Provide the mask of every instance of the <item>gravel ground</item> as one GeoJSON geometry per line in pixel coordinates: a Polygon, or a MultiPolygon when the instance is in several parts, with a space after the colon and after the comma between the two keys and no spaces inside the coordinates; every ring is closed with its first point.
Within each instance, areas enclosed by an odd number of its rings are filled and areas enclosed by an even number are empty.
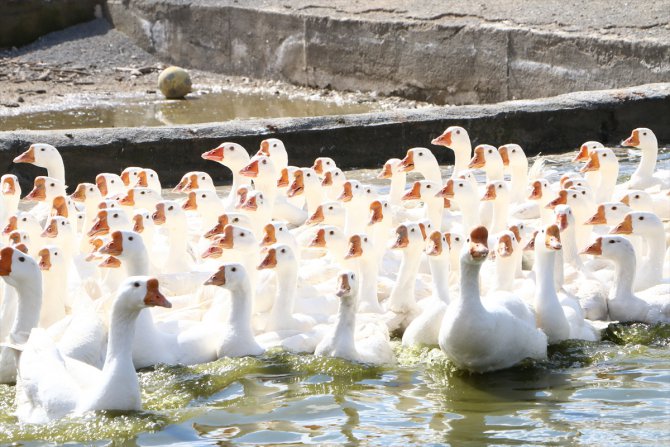
{"type": "MultiPolygon", "coordinates": [[[[106,95],[122,93],[155,93],[159,71],[169,66],[135,45],[131,39],[115,29],[104,19],[98,19],[46,35],[33,43],[20,48],[0,52],[0,112],[0,116],[43,108],[66,107],[73,96],[89,95],[93,100],[96,95],[106,95]]],[[[189,69],[195,87],[201,89],[222,88],[244,92],[253,91],[268,91],[300,96],[336,97],[341,100],[361,101],[374,101],[380,103],[382,109],[419,107],[425,104],[398,98],[377,98],[374,94],[362,93],[342,93],[309,89],[275,81],[266,81],[225,75],[189,69]]]]}

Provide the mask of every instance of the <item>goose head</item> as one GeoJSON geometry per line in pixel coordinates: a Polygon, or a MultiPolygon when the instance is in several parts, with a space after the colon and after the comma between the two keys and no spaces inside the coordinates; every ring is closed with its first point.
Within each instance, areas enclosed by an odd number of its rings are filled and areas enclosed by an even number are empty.
{"type": "Polygon", "coordinates": [[[420,181],[415,181],[411,188],[402,198],[402,200],[420,200],[425,202],[433,200],[436,198],[440,198],[436,196],[440,189],[440,185],[434,182],[427,180],[422,180],[420,181]]]}
{"type": "Polygon", "coordinates": [[[61,155],[57,149],[57,148],[51,145],[43,143],[34,143],[27,150],[20,155],[13,159],[14,163],[29,163],[39,167],[46,168],[53,166],[57,163],[62,165],[63,161],[61,155]]]}
{"type": "Polygon", "coordinates": [[[639,211],[648,211],[650,212],[654,210],[654,205],[653,200],[647,192],[639,190],[628,190],[622,197],[620,201],[631,208],[632,210],[639,211]]]}
{"type": "Polygon", "coordinates": [[[38,264],[40,269],[44,272],[62,272],[65,263],[63,254],[58,246],[54,245],[46,245],[38,253],[38,264]]]}
{"type": "Polygon", "coordinates": [[[603,144],[599,142],[595,141],[587,141],[581,145],[577,155],[573,158],[572,162],[588,162],[590,158],[590,153],[597,149],[604,148],[603,144]]]}
{"type": "Polygon", "coordinates": [[[11,246],[17,246],[21,244],[25,245],[26,247],[30,247],[32,242],[29,233],[23,230],[15,230],[10,232],[8,236],[8,240],[11,246]]]}
{"type": "Polygon", "coordinates": [[[234,172],[237,172],[249,163],[250,157],[246,149],[242,146],[236,143],[228,142],[224,142],[215,148],[202,154],[202,159],[214,161],[222,164],[230,169],[234,172]]]}
{"type": "Polygon", "coordinates": [[[433,166],[438,164],[434,154],[429,149],[421,147],[416,147],[408,150],[405,157],[401,161],[398,167],[399,172],[411,172],[409,171],[425,172],[433,166]]]}
{"type": "Polygon", "coordinates": [[[143,209],[139,209],[134,212],[132,219],[133,223],[132,230],[138,233],[144,233],[148,229],[153,229],[153,223],[152,214],[150,211],[143,209]]]}
{"type": "Polygon", "coordinates": [[[610,225],[616,222],[620,222],[628,212],[633,211],[630,207],[621,202],[604,202],[598,205],[596,213],[583,223],[586,225],[610,225]]]}
{"type": "Polygon", "coordinates": [[[385,222],[390,223],[391,219],[391,215],[388,202],[385,200],[375,200],[370,203],[369,207],[370,215],[368,226],[372,226],[381,223],[385,222]]]}
{"type": "Polygon", "coordinates": [[[447,233],[442,233],[439,231],[432,231],[426,239],[426,243],[424,251],[427,255],[435,258],[439,258],[448,257],[450,249],[447,240],[447,233]]]}
{"type": "Polygon", "coordinates": [[[423,247],[425,244],[425,240],[427,236],[426,231],[426,227],[424,223],[406,222],[397,226],[395,232],[395,239],[390,247],[392,249],[404,249],[413,248],[418,246],[423,247]]]}
{"type": "Polygon", "coordinates": [[[159,202],[155,206],[155,210],[152,216],[154,224],[159,225],[164,225],[168,229],[176,229],[185,227],[186,223],[186,216],[183,210],[177,201],[171,200],[164,200],[159,202]]]}
{"type": "Polygon", "coordinates": [[[19,230],[23,230],[33,234],[37,234],[41,233],[42,229],[38,220],[33,214],[23,211],[19,211],[17,214],[10,217],[7,224],[3,230],[3,235],[9,235],[12,231],[19,230]]]}
{"type": "Polygon", "coordinates": [[[58,216],[53,216],[48,221],[42,234],[42,237],[55,239],[62,242],[65,245],[74,241],[75,233],[70,222],[66,217],[58,216]]]}
{"type": "Polygon", "coordinates": [[[618,161],[613,151],[607,148],[600,148],[589,151],[589,158],[586,163],[581,169],[580,172],[586,172],[607,170],[610,171],[616,170],[618,173],[618,161]]]}
{"type": "Polygon", "coordinates": [[[506,230],[496,234],[494,240],[494,253],[496,257],[507,258],[511,256],[518,248],[518,241],[516,235],[512,231],[506,230]]]}
{"type": "Polygon", "coordinates": [[[236,263],[224,263],[210,278],[205,281],[204,285],[212,285],[221,287],[230,290],[237,290],[249,287],[249,279],[246,270],[243,265],[236,263]]]}
{"type": "Polygon", "coordinates": [[[632,132],[630,137],[621,143],[623,146],[632,147],[638,148],[643,150],[650,149],[657,150],[658,146],[657,139],[655,135],[650,129],[646,128],[635,128],[632,132]]]}
{"type": "Polygon", "coordinates": [[[332,158],[328,157],[317,157],[312,167],[312,168],[316,174],[322,176],[329,170],[337,168],[337,166],[335,162],[332,158]]]}
{"type": "Polygon", "coordinates": [[[70,198],[76,202],[84,203],[86,208],[91,207],[97,207],[97,204],[104,199],[102,195],[96,184],[91,183],[79,183],[74,191],[71,195],[70,198]]]}
{"type": "Polygon", "coordinates": [[[125,212],[119,209],[101,209],[98,213],[89,232],[87,233],[88,237],[92,237],[106,235],[115,230],[122,229],[128,229],[130,226],[130,222],[125,212]]]}
{"type": "Polygon", "coordinates": [[[494,146],[486,144],[482,144],[475,147],[473,156],[468,166],[469,169],[479,169],[488,170],[493,167],[501,168],[503,165],[503,160],[501,155],[494,146]]]}
{"type": "Polygon", "coordinates": [[[435,196],[454,200],[459,204],[468,202],[472,203],[476,203],[478,199],[477,194],[478,194],[477,187],[467,180],[459,177],[448,179],[444,186],[435,196]]]}
{"type": "Polygon", "coordinates": [[[149,168],[145,168],[138,172],[138,177],[137,181],[135,185],[137,187],[149,188],[160,193],[162,189],[161,183],[157,173],[155,170],[149,168]]]}
{"type": "Polygon", "coordinates": [[[278,274],[286,273],[297,266],[297,261],[293,251],[287,244],[275,244],[275,245],[268,247],[265,252],[265,256],[257,267],[258,270],[269,269],[275,269],[278,274]]]}
{"type": "Polygon", "coordinates": [[[41,275],[39,266],[35,259],[21,250],[22,247],[5,247],[0,250],[0,274],[7,283],[15,287],[25,283],[34,283],[37,281],[41,282],[41,275]]]}
{"type": "Polygon", "coordinates": [[[65,198],[67,197],[61,196],[57,196],[53,198],[52,203],[51,216],[58,216],[69,217],[69,207],[74,205],[65,198]]]}
{"type": "Polygon", "coordinates": [[[378,179],[391,179],[395,177],[405,177],[405,171],[401,169],[402,160],[395,158],[391,158],[386,161],[381,171],[377,176],[378,179]]]}
{"type": "Polygon", "coordinates": [[[130,187],[124,195],[120,196],[118,202],[122,206],[124,206],[136,208],[151,209],[162,199],[160,193],[153,189],[144,187],[130,187]]]}
{"type": "Polygon", "coordinates": [[[224,229],[222,235],[213,239],[213,243],[217,246],[223,249],[239,250],[245,252],[257,252],[258,242],[251,231],[249,229],[235,225],[228,224],[224,229]]]}
{"type": "Polygon", "coordinates": [[[127,167],[121,173],[120,177],[125,187],[128,188],[132,187],[138,183],[139,172],[144,168],[138,167],[127,167]]]}
{"type": "Polygon", "coordinates": [[[222,234],[227,224],[235,225],[249,229],[251,228],[251,220],[247,215],[240,213],[228,212],[230,213],[224,213],[218,216],[217,220],[217,224],[211,229],[205,233],[204,238],[211,239],[218,235],[222,234]]]}
{"type": "Polygon", "coordinates": [[[222,207],[222,203],[215,191],[207,190],[192,190],[188,192],[188,196],[184,201],[181,206],[184,211],[192,211],[197,212],[200,214],[215,212],[220,211],[222,207]]]}
{"type": "Polygon", "coordinates": [[[96,176],[96,184],[99,190],[103,197],[110,197],[125,192],[125,187],[122,180],[119,175],[111,173],[101,173],[96,176]]]}
{"type": "Polygon", "coordinates": [[[272,158],[275,167],[280,170],[288,166],[288,156],[287,151],[283,142],[276,138],[261,140],[259,151],[257,152],[256,157],[261,156],[266,156],[272,158]]]}
{"type": "Polygon", "coordinates": [[[562,246],[559,227],[555,223],[541,228],[533,235],[525,249],[527,250],[544,251],[554,251],[561,250],[562,246]]]}
{"type": "Polygon", "coordinates": [[[292,237],[285,222],[280,222],[274,221],[265,225],[263,237],[260,243],[260,246],[270,246],[278,243],[285,244],[289,242],[292,237]]]}
{"type": "Polygon", "coordinates": [[[504,181],[494,181],[486,184],[484,196],[479,200],[484,201],[493,201],[503,203],[509,203],[509,189],[504,181]]]}
{"type": "Polygon", "coordinates": [[[363,233],[351,235],[348,240],[348,247],[345,253],[345,259],[355,259],[353,258],[369,259],[369,257],[373,255],[373,247],[369,237],[363,233]]]}
{"type": "Polygon", "coordinates": [[[318,229],[308,246],[312,248],[326,248],[330,250],[337,249],[346,245],[347,239],[343,232],[340,228],[331,225],[327,225],[318,229]]]}
{"type": "Polygon", "coordinates": [[[574,227],[575,223],[575,219],[572,211],[569,205],[558,205],[553,210],[556,217],[556,221],[555,223],[558,227],[560,232],[565,231],[569,227],[574,227]]]}
{"type": "Polygon", "coordinates": [[[322,187],[322,182],[313,168],[302,168],[294,171],[294,179],[288,190],[287,195],[290,197],[304,193],[307,195],[312,195],[319,193],[322,187]]]}
{"type": "Polygon", "coordinates": [[[357,296],[358,296],[359,283],[359,279],[357,274],[349,270],[345,270],[338,274],[337,288],[335,294],[340,298],[342,303],[350,306],[354,304],[357,296]]]}
{"type": "Polygon", "coordinates": [[[263,192],[259,191],[253,191],[248,194],[246,201],[240,206],[240,210],[248,214],[251,219],[255,214],[266,210],[269,205],[266,200],[263,192]]]}
{"type": "MultiPolygon", "coordinates": [[[[98,249],[98,253],[109,256],[103,263],[110,259],[123,261],[131,259],[135,259],[143,254],[146,254],[146,248],[142,236],[137,232],[126,230],[118,230],[111,233],[110,239],[98,249]]],[[[102,267],[117,267],[117,265],[99,265],[102,267]]]]}
{"type": "Polygon", "coordinates": [[[526,156],[523,150],[520,145],[512,143],[506,144],[499,147],[498,151],[504,166],[508,166],[512,168],[528,168],[528,161],[526,156]]]}
{"type": "Polygon", "coordinates": [[[32,190],[24,199],[29,201],[50,202],[55,197],[59,195],[65,195],[65,185],[59,180],[51,177],[43,176],[37,176],[34,181],[34,186],[32,190]]]}
{"type": "Polygon", "coordinates": [[[488,245],[488,230],[483,226],[479,226],[471,231],[469,236],[463,245],[461,253],[461,262],[473,265],[480,265],[485,261],[489,253],[488,245]]]}
{"type": "Polygon", "coordinates": [[[457,148],[464,148],[471,149],[471,144],[469,136],[466,130],[459,126],[449,126],[442,134],[431,141],[431,144],[443,146],[452,149],[457,150],[457,148]]]}
{"type": "Polygon", "coordinates": [[[651,234],[663,228],[663,224],[657,215],[652,212],[638,211],[632,211],[625,215],[624,219],[613,228],[610,230],[610,234],[620,234],[627,235],[632,234],[644,236],[651,234]]]}
{"type": "Polygon", "coordinates": [[[271,158],[266,156],[255,156],[250,162],[250,163],[243,167],[239,172],[242,176],[257,179],[264,182],[275,182],[278,177],[275,165],[271,158]]]}
{"type": "Polygon", "coordinates": [[[0,189],[4,198],[14,197],[18,200],[21,194],[21,188],[16,175],[12,174],[4,174],[0,179],[0,189]]]}
{"type": "Polygon", "coordinates": [[[305,223],[307,225],[317,225],[315,224],[334,225],[341,224],[344,222],[346,211],[341,202],[333,201],[323,203],[317,207],[313,214],[309,217],[305,223]]]}
{"type": "Polygon", "coordinates": [[[119,287],[117,297],[114,303],[114,309],[122,309],[130,313],[134,313],[148,307],[161,307],[170,308],[173,306],[160,291],[158,279],[146,276],[131,276],[124,280],[119,287]]]}
{"type": "Polygon", "coordinates": [[[214,183],[211,177],[208,173],[201,171],[192,171],[185,174],[184,175],[178,184],[172,191],[185,193],[199,189],[210,191],[214,191],[215,189],[214,183]]]}
{"type": "Polygon", "coordinates": [[[346,177],[343,171],[339,168],[335,168],[324,171],[323,178],[321,182],[322,187],[326,188],[327,191],[331,190],[335,191],[340,190],[343,184],[346,180],[346,177]]]}
{"type": "Polygon", "coordinates": [[[551,196],[549,194],[549,182],[545,179],[539,179],[531,182],[530,185],[530,190],[528,200],[538,200],[545,203],[551,200],[551,196]]]}
{"type": "Polygon", "coordinates": [[[625,237],[618,235],[605,235],[599,237],[590,245],[583,250],[580,254],[599,256],[614,260],[623,259],[635,259],[635,251],[631,242],[625,237]]]}

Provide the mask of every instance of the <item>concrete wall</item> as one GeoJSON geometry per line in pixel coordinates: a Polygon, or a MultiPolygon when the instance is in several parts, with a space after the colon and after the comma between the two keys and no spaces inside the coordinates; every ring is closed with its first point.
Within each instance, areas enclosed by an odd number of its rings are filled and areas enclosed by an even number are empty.
{"type": "Polygon", "coordinates": [[[520,98],[545,97],[572,91],[615,88],[670,80],[670,42],[660,39],[636,39],[609,37],[591,33],[571,34],[560,30],[546,31],[488,22],[464,24],[458,21],[367,20],[364,15],[331,16],[277,10],[228,2],[167,0],[159,2],[148,0],[107,0],[108,16],[118,29],[130,35],[144,48],[175,64],[235,75],[282,80],[297,84],[345,90],[367,90],[444,104],[490,103],[520,98]]]}
{"type": "Polygon", "coordinates": [[[65,28],[72,25],[91,20],[95,17],[94,13],[96,4],[102,6],[103,0],[1,0],[0,5],[0,48],[8,48],[27,44],[47,33],[65,28]]]}
{"type": "Polygon", "coordinates": [[[670,84],[655,84],[622,90],[574,93],[542,100],[514,101],[492,105],[449,107],[342,116],[231,121],[223,123],[167,127],[0,132],[0,169],[19,175],[23,188],[31,188],[33,177],[44,174],[44,170],[26,164],[14,165],[11,160],[34,142],[46,142],[59,147],[65,161],[67,181],[71,188],[81,181],[92,181],[98,172],[119,172],[127,166],[146,166],[157,170],[165,187],[174,185],[186,171],[206,170],[218,181],[230,178],[230,172],[215,163],[202,160],[199,155],[225,141],[238,142],[255,154],[262,139],[274,136],[285,141],[292,165],[307,166],[318,156],[332,156],[341,168],[380,167],[387,158],[404,156],[408,148],[418,146],[431,147],[441,163],[453,164],[453,152],[445,148],[430,146],[430,141],[450,125],[461,125],[469,131],[474,144],[487,143],[498,145],[514,142],[521,144],[529,155],[574,150],[586,140],[598,140],[606,144],[616,144],[628,137],[633,128],[645,126],[653,129],[662,145],[670,143],[670,128],[666,119],[670,114],[670,84]]]}

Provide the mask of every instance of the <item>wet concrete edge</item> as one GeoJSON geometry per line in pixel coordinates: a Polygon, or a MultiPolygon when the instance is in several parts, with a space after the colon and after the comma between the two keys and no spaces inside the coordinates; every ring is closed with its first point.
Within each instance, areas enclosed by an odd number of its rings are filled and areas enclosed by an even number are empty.
{"type": "Polygon", "coordinates": [[[670,129],[667,119],[670,114],[670,83],[642,85],[625,89],[573,93],[545,99],[513,101],[489,105],[460,106],[324,117],[245,120],[184,126],[0,132],[0,164],[4,171],[18,174],[24,188],[29,188],[35,175],[43,175],[45,170],[28,165],[12,164],[12,159],[34,142],[45,142],[58,146],[64,158],[67,180],[71,190],[79,182],[92,181],[98,172],[119,172],[126,166],[139,165],[153,168],[158,172],[165,186],[174,185],[185,171],[206,170],[219,182],[230,178],[229,170],[200,158],[200,154],[224,141],[235,141],[254,153],[263,138],[278,137],[284,141],[288,149],[291,165],[308,166],[317,156],[331,156],[344,169],[381,166],[387,158],[402,157],[408,148],[418,146],[430,147],[441,163],[453,164],[453,153],[446,148],[430,146],[430,141],[450,125],[461,125],[469,131],[475,145],[483,142],[498,145],[513,142],[521,144],[529,155],[573,150],[586,140],[596,140],[615,146],[636,127],[648,127],[655,131],[660,143],[670,141],[670,129]]]}

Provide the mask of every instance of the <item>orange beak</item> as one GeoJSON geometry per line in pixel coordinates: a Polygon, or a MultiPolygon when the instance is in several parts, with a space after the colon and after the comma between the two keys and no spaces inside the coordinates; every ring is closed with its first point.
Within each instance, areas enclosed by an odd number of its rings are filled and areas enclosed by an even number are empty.
{"type": "Polygon", "coordinates": [[[34,181],[34,187],[32,191],[25,197],[24,196],[24,200],[31,201],[46,201],[46,192],[45,179],[41,178],[36,178],[34,181]]]}
{"type": "Polygon", "coordinates": [[[637,130],[633,130],[631,136],[623,142],[623,146],[631,147],[635,147],[639,146],[640,143],[639,138],[639,131],[637,130]]]}
{"type": "Polygon", "coordinates": [[[56,238],[58,235],[58,226],[56,221],[52,220],[51,220],[49,224],[42,233],[40,237],[49,238],[56,238]]]}
{"type": "Polygon", "coordinates": [[[123,183],[126,187],[130,185],[130,181],[129,172],[130,171],[124,170],[120,176],[121,179],[123,183]]]}
{"type": "Polygon", "coordinates": [[[199,208],[198,207],[196,199],[196,194],[194,191],[190,191],[188,197],[184,202],[182,205],[182,209],[186,211],[195,211],[199,208]]]}
{"type": "Polygon", "coordinates": [[[484,226],[480,226],[471,231],[470,237],[470,247],[469,252],[473,259],[483,259],[487,257],[489,252],[487,244],[488,242],[488,231],[484,226]]]}
{"type": "Polygon", "coordinates": [[[94,237],[100,235],[108,234],[110,228],[109,228],[107,220],[107,215],[105,211],[100,211],[97,216],[91,229],[87,234],[88,237],[94,237]]]}
{"type": "Polygon", "coordinates": [[[63,196],[58,196],[53,199],[52,204],[52,209],[51,214],[52,216],[56,215],[57,216],[68,217],[69,213],[66,200],[63,196]]]}
{"type": "Polygon", "coordinates": [[[44,248],[38,252],[39,259],[40,258],[39,262],[39,266],[40,270],[45,271],[49,271],[52,265],[50,259],[50,252],[48,249],[44,248]]]}
{"type": "Polygon", "coordinates": [[[437,256],[441,255],[442,251],[442,235],[439,231],[435,231],[430,234],[428,244],[426,248],[426,254],[430,256],[437,256]]]}
{"type": "Polygon", "coordinates": [[[225,271],[225,266],[221,266],[218,271],[211,276],[204,284],[204,285],[208,285],[223,286],[226,284],[225,271]]]}
{"type": "Polygon", "coordinates": [[[510,257],[513,253],[513,247],[511,238],[508,234],[504,234],[504,235],[500,237],[497,249],[496,254],[501,257],[510,257]]]}
{"type": "Polygon", "coordinates": [[[17,230],[16,230],[11,233],[10,232],[9,238],[8,238],[11,244],[15,246],[21,243],[21,232],[17,230]]]}
{"type": "Polygon", "coordinates": [[[370,211],[370,219],[367,225],[373,225],[377,223],[382,221],[383,219],[382,205],[380,201],[376,200],[371,203],[369,207],[370,211]]]}
{"type": "Polygon", "coordinates": [[[351,183],[348,181],[343,184],[343,190],[338,199],[340,201],[348,202],[352,200],[353,196],[352,188],[351,183]]]}
{"type": "Polygon", "coordinates": [[[414,156],[413,151],[409,150],[399,165],[399,171],[402,172],[409,172],[415,169],[414,158],[414,156]]]}
{"type": "Polygon", "coordinates": [[[547,204],[545,208],[549,209],[553,209],[557,206],[562,204],[563,205],[567,204],[567,194],[568,194],[566,190],[560,190],[559,193],[558,197],[547,204]]]}
{"type": "Polygon", "coordinates": [[[134,195],[134,191],[133,189],[129,189],[123,197],[119,200],[119,204],[123,206],[135,206],[134,195]]]}
{"type": "Polygon", "coordinates": [[[258,155],[265,155],[269,157],[270,155],[270,145],[268,140],[262,140],[260,146],[259,150],[257,154],[258,155]]]}
{"type": "Polygon", "coordinates": [[[322,175],[323,173],[323,160],[319,158],[317,159],[316,159],[314,164],[312,167],[312,168],[318,175],[322,175]]]}
{"type": "Polygon", "coordinates": [[[144,301],[145,305],[151,307],[157,306],[161,307],[170,308],[173,306],[160,291],[159,286],[158,279],[152,278],[147,281],[147,292],[145,296],[144,301]]]}
{"type": "Polygon", "coordinates": [[[194,190],[199,189],[198,177],[197,174],[192,174],[189,178],[187,184],[183,187],[182,192],[189,192],[194,190]]]}
{"type": "Polygon", "coordinates": [[[323,208],[320,204],[313,214],[309,217],[305,223],[307,224],[305,225],[312,225],[320,223],[324,221],[325,217],[323,212],[323,208]]]}
{"type": "Polygon", "coordinates": [[[602,238],[598,237],[595,242],[582,251],[581,250],[581,254],[600,256],[602,255],[602,238]]]}
{"type": "Polygon", "coordinates": [[[183,190],[189,182],[189,178],[187,177],[183,177],[180,181],[172,190],[173,194],[174,193],[182,192],[183,190]]]}
{"type": "Polygon", "coordinates": [[[111,240],[105,245],[99,249],[99,253],[114,256],[120,256],[123,252],[123,240],[122,235],[120,231],[114,231],[111,236],[111,240]]]}
{"type": "Polygon", "coordinates": [[[220,257],[223,253],[223,252],[222,248],[216,245],[212,245],[206,249],[201,256],[204,259],[210,258],[214,258],[215,259],[220,257]]]}
{"type": "Polygon", "coordinates": [[[578,153],[573,159],[572,162],[584,162],[589,160],[588,146],[586,144],[582,144],[578,153]]]}
{"type": "Polygon", "coordinates": [[[452,146],[452,138],[451,131],[445,131],[443,134],[435,138],[431,141],[431,144],[435,145],[439,145],[448,147],[452,146]]]}
{"type": "Polygon", "coordinates": [[[256,211],[258,207],[257,200],[257,196],[255,195],[251,197],[242,205],[242,207],[240,208],[255,211],[256,211]]]}
{"type": "Polygon", "coordinates": [[[152,216],[152,219],[156,225],[161,225],[165,224],[166,220],[165,209],[165,205],[162,203],[158,203],[155,207],[155,211],[152,216]]]}
{"type": "Polygon", "coordinates": [[[361,239],[360,235],[354,235],[350,237],[348,251],[346,255],[345,254],[345,259],[349,259],[356,258],[362,256],[363,252],[361,244],[361,239]]]}
{"type": "Polygon", "coordinates": [[[289,182],[288,169],[286,168],[282,168],[280,177],[277,182],[277,188],[281,188],[289,186],[289,182]]]}
{"type": "Polygon", "coordinates": [[[269,269],[275,268],[277,264],[276,253],[276,249],[272,248],[267,251],[266,257],[262,261],[257,267],[258,270],[269,269]]]}
{"type": "Polygon", "coordinates": [[[14,231],[18,228],[17,224],[18,220],[16,216],[11,216],[8,220],[8,224],[4,227],[3,232],[4,235],[7,235],[14,231]]]}
{"type": "Polygon", "coordinates": [[[470,162],[468,166],[471,169],[479,169],[485,166],[486,162],[484,155],[484,148],[477,146],[474,150],[474,155],[470,162]]]}
{"type": "Polygon", "coordinates": [[[260,245],[263,246],[268,246],[276,243],[277,241],[276,237],[276,233],[274,225],[270,224],[267,224],[264,228],[264,236],[262,240],[260,245]]]}
{"type": "Polygon", "coordinates": [[[392,178],[392,167],[390,163],[385,163],[385,164],[382,170],[378,175],[377,178],[380,179],[387,179],[392,178]]]}
{"type": "Polygon", "coordinates": [[[394,243],[391,247],[391,249],[399,249],[407,247],[409,245],[408,228],[404,225],[399,225],[396,229],[396,239],[394,243]]]}
{"type": "Polygon", "coordinates": [[[421,185],[418,181],[413,184],[413,188],[402,197],[402,200],[420,200],[421,198],[421,185]]]}
{"type": "Polygon", "coordinates": [[[542,198],[542,185],[540,181],[534,181],[532,185],[532,190],[528,198],[528,200],[538,200],[542,198]]]}
{"type": "Polygon", "coordinates": [[[495,200],[497,197],[494,184],[488,184],[486,187],[486,191],[484,195],[481,199],[481,201],[486,201],[495,200]]]}
{"type": "Polygon", "coordinates": [[[142,187],[148,187],[148,180],[147,175],[145,171],[139,171],[138,175],[138,179],[137,182],[135,186],[142,187]]]}
{"type": "Polygon", "coordinates": [[[73,194],[69,197],[73,200],[77,202],[84,202],[86,199],[86,185],[84,184],[79,184],[73,194]]]}
{"type": "Polygon", "coordinates": [[[344,273],[338,276],[338,287],[336,293],[337,296],[341,298],[351,293],[351,286],[349,280],[348,274],[344,273]]]}
{"type": "Polygon", "coordinates": [[[2,193],[5,195],[11,195],[15,194],[16,190],[16,184],[14,178],[10,176],[8,176],[3,180],[2,187],[2,193]]]}
{"type": "Polygon", "coordinates": [[[559,250],[562,248],[560,237],[560,232],[558,226],[554,224],[555,225],[551,225],[546,229],[545,244],[548,249],[559,250]]]}
{"type": "Polygon", "coordinates": [[[632,219],[631,215],[626,215],[623,221],[621,222],[615,227],[610,231],[610,234],[624,234],[624,235],[633,233],[632,219]]]}
{"type": "Polygon", "coordinates": [[[442,197],[446,199],[455,197],[454,196],[454,183],[453,179],[448,179],[446,184],[445,185],[436,195],[436,197],[442,197]]]}
{"type": "Polygon", "coordinates": [[[587,163],[581,168],[580,172],[585,172],[596,171],[600,169],[600,165],[598,157],[596,152],[592,152],[589,157],[589,159],[587,163]]]}
{"type": "Polygon", "coordinates": [[[563,213],[556,216],[556,224],[561,232],[568,228],[569,224],[567,216],[568,215],[563,213]]]}
{"type": "Polygon", "coordinates": [[[519,229],[517,225],[512,225],[507,229],[513,233],[517,241],[517,242],[521,242],[521,237],[519,229]]]}
{"type": "Polygon", "coordinates": [[[0,276],[7,276],[11,274],[12,268],[12,258],[14,249],[10,247],[5,247],[0,250],[0,276]]]}
{"type": "Polygon", "coordinates": [[[254,160],[242,169],[240,170],[240,174],[246,177],[256,178],[258,176],[259,168],[259,164],[258,160],[254,160]]]}
{"type": "Polygon", "coordinates": [[[221,234],[229,221],[227,214],[223,214],[218,217],[218,223],[210,230],[203,236],[207,239],[210,239],[217,235],[221,234]]]}
{"type": "Polygon", "coordinates": [[[33,146],[31,145],[28,150],[23,153],[15,158],[14,158],[13,162],[16,163],[34,163],[35,161],[35,155],[33,146]]]}
{"type": "Polygon", "coordinates": [[[316,234],[313,240],[310,242],[309,247],[324,248],[326,247],[325,233],[325,229],[319,229],[316,234]]]}
{"type": "Polygon", "coordinates": [[[105,197],[108,195],[108,191],[107,184],[105,177],[101,174],[96,175],[96,184],[102,196],[105,197]]]}
{"type": "Polygon", "coordinates": [[[142,233],[144,230],[144,226],[143,219],[142,215],[137,215],[133,216],[134,225],[132,230],[138,233],[142,233]]]}
{"type": "Polygon", "coordinates": [[[223,161],[224,157],[224,149],[223,145],[213,149],[206,152],[201,155],[201,158],[207,160],[219,162],[223,161]]]}
{"type": "Polygon", "coordinates": [[[321,185],[325,187],[326,186],[331,186],[333,183],[333,177],[332,172],[329,171],[325,173],[324,176],[323,180],[321,181],[321,185]]]}
{"type": "Polygon", "coordinates": [[[503,145],[498,148],[499,153],[503,162],[504,167],[505,166],[509,166],[509,159],[508,150],[507,146],[503,145]]]}
{"type": "Polygon", "coordinates": [[[293,197],[302,194],[304,190],[304,184],[303,173],[300,169],[294,172],[294,180],[291,184],[289,189],[287,193],[288,197],[293,197]]]}
{"type": "Polygon", "coordinates": [[[224,249],[234,249],[234,229],[232,225],[227,225],[224,229],[223,234],[215,241],[217,247],[224,249]]]}
{"type": "Polygon", "coordinates": [[[103,259],[103,261],[98,264],[99,267],[104,268],[120,268],[122,264],[120,260],[117,258],[113,256],[108,256],[103,259]]]}
{"type": "Polygon", "coordinates": [[[607,225],[607,220],[604,205],[599,205],[596,213],[585,222],[585,225],[607,225]]]}

